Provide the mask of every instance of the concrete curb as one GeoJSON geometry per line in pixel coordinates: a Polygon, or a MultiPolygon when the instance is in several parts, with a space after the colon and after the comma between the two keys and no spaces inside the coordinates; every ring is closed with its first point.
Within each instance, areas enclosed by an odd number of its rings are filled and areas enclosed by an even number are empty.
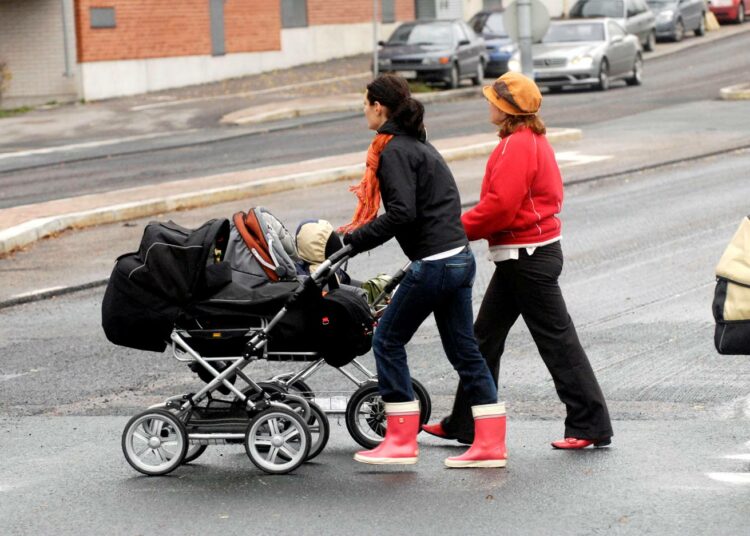
{"type": "MultiPolygon", "coordinates": [[[[286,175],[218,188],[198,190],[186,193],[102,207],[85,211],[34,219],[4,230],[0,231],[0,255],[5,255],[45,237],[72,228],[81,228],[150,216],[156,214],[199,207],[304,187],[357,178],[363,174],[364,163],[286,175]]],[[[496,145],[496,141],[445,149],[441,152],[447,162],[489,155],[496,145]]],[[[577,140],[582,138],[582,131],[578,129],[552,129],[548,134],[549,141],[556,142],[577,140]]]]}
{"type": "MultiPolygon", "coordinates": [[[[220,123],[234,125],[247,125],[328,113],[360,112],[362,105],[362,94],[345,94],[336,97],[323,97],[306,99],[302,102],[298,100],[251,107],[243,109],[227,114],[220,119],[220,123]],[[331,102],[332,99],[338,97],[339,101],[331,102]]],[[[481,87],[477,86],[436,92],[414,94],[415,98],[426,104],[473,96],[481,96],[481,87]]]]}
{"type": "Polygon", "coordinates": [[[720,94],[720,98],[724,100],[750,100],[750,83],[742,83],[744,84],[739,84],[722,88],[721,87],[720,94]]]}

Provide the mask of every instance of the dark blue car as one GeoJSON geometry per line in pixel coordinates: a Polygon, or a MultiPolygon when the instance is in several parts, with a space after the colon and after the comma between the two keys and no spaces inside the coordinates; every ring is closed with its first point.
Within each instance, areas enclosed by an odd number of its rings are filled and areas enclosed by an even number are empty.
{"type": "Polygon", "coordinates": [[[484,38],[489,58],[485,70],[486,76],[497,77],[508,71],[508,61],[517,49],[517,45],[509,37],[504,27],[502,7],[490,10],[484,10],[477,13],[470,19],[469,24],[475,32],[484,38]]]}

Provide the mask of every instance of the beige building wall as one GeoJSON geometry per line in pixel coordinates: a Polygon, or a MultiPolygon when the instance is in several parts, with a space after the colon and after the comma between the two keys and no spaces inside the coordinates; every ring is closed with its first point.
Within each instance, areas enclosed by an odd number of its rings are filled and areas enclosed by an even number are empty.
{"type": "Polygon", "coordinates": [[[75,39],[75,29],[72,0],[0,0],[0,62],[6,63],[12,77],[2,97],[2,108],[11,108],[22,105],[29,105],[76,100],[79,96],[75,39]],[[67,51],[63,34],[64,20],[67,24],[67,51]]]}

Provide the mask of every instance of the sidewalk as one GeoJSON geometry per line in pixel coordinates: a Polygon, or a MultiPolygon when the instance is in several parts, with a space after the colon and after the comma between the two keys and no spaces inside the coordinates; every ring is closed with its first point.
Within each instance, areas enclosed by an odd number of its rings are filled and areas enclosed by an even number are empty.
{"type": "MultiPolygon", "coordinates": [[[[369,61],[369,56],[364,55],[215,84],[173,90],[81,106],[63,107],[0,121],[0,157],[9,155],[2,150],[27,148],[35,143],[44,146],[62,140],[58,135],[83,130],[90,137],[103,137],[111,130],[142,122],[142,129],[147,132],[165,118],[191,127],[196,105],[213,127],[222,116],[226,123],[258,122],[334,110],[341,111],[359,108],[361,97],[351,89],[360,87],[370,74],[361,70],[369,61]],[[254,102],[254,106],[238,109],[238,102],[254,102]],[[40,116],[44,116],[44,126],[40,127],[40,116]]],[[[290,189],[359,177],[363,169],[363,154],[352,153],[308,161],[184,180],[16,207],[0,210],[0,256],[68,228],[79,228],[197,207],[290,189]]],[[[439,140],[434,143],[449,161],[485,156],[495,146],[496,140],[491,133],[439,140]]],[[[659,45],[656,52],[645,55],[647,60],[750,30],[750,26],[740,27],[729,26],[700,38],[690,38],[681,43],[659,45]]],[[[418,94],[423,101],[446,100],[477,95],[478,87],[466,87],[457,90],[418,94]]],[[[572,129],[549,129],[549,137],[552,142],[581,139],[582,132],[572,129]]],[[[610,173],[623,169],[622,162],[611,161],[603,167],[610,173]]],[[[730,95],[747,93],[744,84],[730,95]]],[[[133,131],[118,130],[119,135],[133,131]]]]}
{"type": "MultiPolygon", "coordinates": [[[[0,255],[9,253],[42,238],[69,228],[78,228],[115,222],[167,212],[187,209],[291,189],[360,177],[364,171],[363,153],[357,152],[294,163],[133,188],[21,206],[0,210],[0,255]]],[[[437,140],[434,144],[447,161],[451,161],[488,155],[497,144],[497,138],[491,133],[437,140]]],[[[580,139],[582,131],[575,129],[550,129],[548,136],[552,142],[580,139]]]]}

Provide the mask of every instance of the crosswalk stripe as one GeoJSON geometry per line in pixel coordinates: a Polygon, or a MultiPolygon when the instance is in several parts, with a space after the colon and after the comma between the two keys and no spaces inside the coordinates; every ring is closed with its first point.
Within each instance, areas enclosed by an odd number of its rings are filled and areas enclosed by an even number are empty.
{"type": "Polygon", "coordinates": [[[733,473],[718,472],[714,473],[707,473],[707,476],[712,479],[717,481],[722,482],[733,484],[750,485],[750,473],[733,473]]]}

